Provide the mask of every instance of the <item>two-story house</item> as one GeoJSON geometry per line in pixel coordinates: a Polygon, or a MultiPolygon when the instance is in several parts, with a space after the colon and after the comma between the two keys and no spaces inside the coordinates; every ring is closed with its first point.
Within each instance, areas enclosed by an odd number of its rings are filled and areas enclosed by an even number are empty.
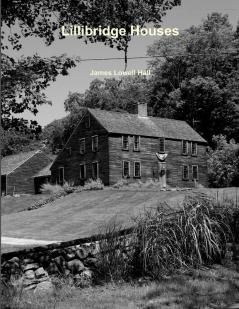
{"type": "Polygon", "coordinates": [[[136,181],[140,179],[144,181],[150,178],[159,180],[163,186],[169,185],[175,187],[192,187],[197,182],[207,187],[207,173],[206,154],[207,142],[191,127],[184,121],[147,116],[147,104],[139,104],[138,109],[138,114],[132,114],[94,109],[86,109],[82,118],[61,152],[53,163],[51,168],[52,176],[52,183],[56,182],[62,184],[66,181],[76,184],[83,184],[87,179],[94,178],[100,178],[105,185],[111,185],[124,178],[131,182],[136,181]]]}

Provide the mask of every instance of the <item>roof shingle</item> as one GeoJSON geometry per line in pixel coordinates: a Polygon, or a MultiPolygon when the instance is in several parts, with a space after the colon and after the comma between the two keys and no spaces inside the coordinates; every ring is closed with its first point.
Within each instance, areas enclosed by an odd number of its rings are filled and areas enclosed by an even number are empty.
{"type": "Polygon", "coordinates": [[[94,109],[88,108],[89,111],[100,123],[109,133],[116,133],[125,134],[146,136],[151,137],[163,137],[173,139],[184,140],[188,140],[198,142],[207,143],[205,139],[198,134],[191,126],[184,121],[172,119],[165,118],[151,117],[140,117],[136,114],[107,111],[98,109],[94,109]]]}
{"type": "Polygon", "coordinates": [[[17,154],[4,157],[1,160],[1,174],[4,175],[8,175],[18,167],[20,166],[31,157],[35,154],[39,152],[41,150],[33,150],[35,151],[26,152],[22,152],[17,154]]]}
{"type": "Polygon", "coordinates": [[[36,177],[51,176],[51,172],[50,168],[52,164],[52,162],[49,163],[51,164],[49,164],[33,176],[34,178],[36,177]]]}

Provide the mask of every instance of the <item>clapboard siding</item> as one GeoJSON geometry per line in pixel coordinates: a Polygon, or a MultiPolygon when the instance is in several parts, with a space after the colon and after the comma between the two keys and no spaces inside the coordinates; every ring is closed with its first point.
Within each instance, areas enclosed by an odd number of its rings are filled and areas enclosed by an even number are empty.
{"type": "MultiPolygon", "coordinates": [[[[144,181],[150,178],[159,179],[159,166],[156,154],[159,150],[159,137],[140,136],[140,151],[133,151],[133,136],[130,134],[130,144],[129,151],[122,150],[122,134],[116,133],[110,133],[111,131],[107,131],[101,123],[106,124],[110,121],[113,126],[112,121],[107,118],[108,113],[104,111],[100,113],[106,114],[105,118],[97,118],[97,114],[89,110],[85,112],[85,117],[89,115],[91,120],[90,128],[85,128],[85,122],[83,117],[76,129],[59,155],[51,167],[52,176],[51,181],[57,184],[59,175],[59,168],[64,166],[64,180],[69,182],[74,185],[83,184],[80,178],[80,164],[86,164],[86,179],[92,178],[92,163],[97,161],[99,164],[99,176],[105,185],[111,185],[122,179],[122,160],[130,161],[130,177],[129,181],[137,181],[133,176],[133,161],[141,161],[141,180],[144,181]],[[98,135],[98,142],[99,148],[97,152],[92,152],[92,136],[98,135]],[[86,153],[80,155],[80,139],[85,137],[86,153]],[[69,147],[72,153],[69,156],[69,147]]],[[[194,182],[192,179],[192,165],[198,165],[199,177],[199,181],[202,185],[207,186],[206,143],[201,137],[199,138],[196,132],[191,127],[190,131],[195,133],[191,136],[198,141],[198,155],[194,157],[190,155],[182,156],[182,141],[178,138],[173,139],[169,138],[165,138],[165,150],[168,155],[166,160],[167,168],[167,184],[171,186],[188,187],[194,186],[194,182]],[[190,178],[186,181],[182,180],[182,167],[184,164],[189,165],[190,171],[190,178]]]]}
{"type": "MultiPolygon", "coordinates": [[[[113,134],[109,136],[109,170],[110,174],[109,179],[110,184],[113,184],[122,178],[122,161],[125,160],[130,161],[130,176],[129,181],[134,181],[133,172],[133,161],[141,161],[141,180],[145,181],[149,178],[159,178],[158,167],[158,160],[156,156],[156,152],[159,152],[159,142],[158,138],[140,137],[140,151],[138,152],[133,151],[133,136],[130,136],[130,140],[129,151],[122,150],[122,135],[113,134]]],[[[189,186],[189,187],[194,186],[194,182],[192,179],[192,172],[191,174],[192,165],[198,165],[199,177],[199,183],[207,187],[207,177],[206,154],[206,146],[203,144],[198,144],[198,154],[196,157],[189,155],[186,156],[182,155],[182,140],[177,140],[165,139],[165,151],[168,155],[166,160],[167,168],[167,184],[173,186],[178,186],[182,187],[189,186]],[[184,164],[189,165],[190,171],[190,176],[188,181],[182,180],[182,165],[184,164]]]]}
{"type": "Polygon", "coordinates": [[[34,180],[34,175],[38,172],[43,168],[48,165],[51,161],[46,155],[40,152],[38,152],[35,154],[17,168],[14,171],[7,175],[7,194],[20,193],[24,193],[31,194],[35,193],[34,180]]]}
{"type": "Polygon", "coordinates": [[[90,128],[85,128],[84,118],[80,123],[68,141],[64,148],[58,156],[51,168],[52,176],[51,180],[54,184],[58,182],[59,168],[64,166],[64,180],[71,184],[76,185],[82,184],[80,177],[80,164],[86,164],[86,179],[92,178],[92,162],[99,162],[99,176],[103,182],[107,185],[109,184],[108,144],[108,134],[104,128],[99,124],[95,118],[91,116],[90,121],[90,128]],[[98,135],[98,151],[93,153],[92,149],[92,136],[98,135]],[[80,139],[85,137],[85,154],[80,154],[80,139]],[[71,154],[69,157],[69,147],[71,150],[71,154]]]}

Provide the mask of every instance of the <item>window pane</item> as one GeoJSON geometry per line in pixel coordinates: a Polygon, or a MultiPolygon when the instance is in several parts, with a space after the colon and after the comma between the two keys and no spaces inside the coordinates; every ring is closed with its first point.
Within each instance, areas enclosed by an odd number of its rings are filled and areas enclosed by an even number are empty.
{"type": "Polygon", "coordinates": [[[80,177],[81,179],[85,179],[86,178],[85,171],[85,165],[80,165],[80,177]]]}
{"type": "Polygon", "coordinates": [[[188,150],[188,142],[187,141],[183,141],[182,144],[182,152],[183,154],[187,154],[188,150]]]}
{"type": "Polygon", "coordinates": [[[198,179],[198,166],[193,166],[192,169],[193,179],[198,179]]]}
{"type": "Polygon", "coordinates": [[[189,169],[187,165],[184,165],[183,168],[183,179],[186,180],[189,178],[189,169]]]}
{"type": "Polygon", "coordinates": [[[159,141],[159,151],[161,152],[165,152],[165,139],[164,138],[160,138],[159,141]]]}
{"type": "Polygon", "coordinates": [[[85,139],[81,139],[80,142],[80,153],[83,154],[85,153],[85,139]]]}
{"type": "Polygon", "coordinates": [[[92,151],[98,151],[98,136],[93,136],[92,139],[92,151]]]}
{"type": "Polygon", "coordinates": [[[129,137],[125,135],[123,137],[123,145],[122,145],[124,150],[128,150],[129,148],[129,137]]]}
{"type": "Polygon", "coordinates": [[[92,175],[93,179],[95,179],[99,178],[98,175],[98,164],[99,163],[95,162],[93,163],[92,164],[92,175]]]}
{"type": "Polygon", "coordinates": [[[129,177],[130,173],[129,175],[129,162],[125,161],[123,161],[123,176],[125,177],[129,177]]]}
{"type": "Polygon", "coordinates": [[[60,168],[59,169],[59,183],[62,184],[63,184],[64,180],[64,168],[62,167],[60,168]]]}
{"type": "Polygon", "coordinates": [[[140,162],[135,162],[134,165],[134,176],[136,177],[140,177],[141,176],[140,173],[140,162]]]}
{"type": "Polygon", "coordinates": [[[196,155],[197,153],[197,143],[193,142],[192,143],[192,155],[196,155]]]}
{"type": "Polygon", "coordinates": [[[134,150],[139,150],[139,136],[134,136],[134,150]]]}

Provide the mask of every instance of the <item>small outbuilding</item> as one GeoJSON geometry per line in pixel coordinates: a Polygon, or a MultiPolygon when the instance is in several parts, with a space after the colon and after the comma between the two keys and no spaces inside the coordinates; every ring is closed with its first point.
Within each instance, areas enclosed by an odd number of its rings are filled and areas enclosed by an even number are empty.
{"type": "Polygon", "coordinates": [[[40,188],[41,184],[49,180],[50,180],[50,165],[52,164],[52,160],[43,152],[40,150],[27,152],[22,152],[18,154],[9,156],[3,157],[1,161],[1,195],[24,194],[29,194],[40,193],[40,188]]]}

